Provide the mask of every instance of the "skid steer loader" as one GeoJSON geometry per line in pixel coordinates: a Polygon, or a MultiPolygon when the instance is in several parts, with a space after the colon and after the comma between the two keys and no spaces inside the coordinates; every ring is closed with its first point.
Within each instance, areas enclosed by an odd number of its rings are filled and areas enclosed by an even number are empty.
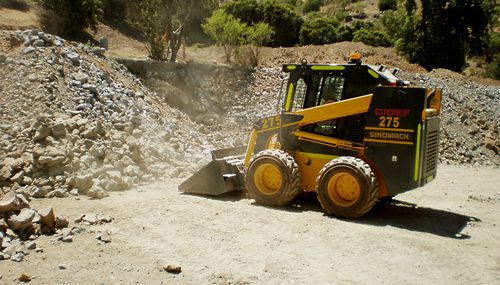
{"type": "Polygon", "coordinates": [[[286,85],[280,92],[281,109],[276,115],[260,119],[253,126],[247,146],[213,151],[213,161],[182,183],[178,189],[183,192],[212,195],[217,195],[236,190],[246,190],[257,203],[272,206],[286,205],[301,191],[315,191],[322,207],[327,214],[347,218],[357,218],[367,213],[381,197],[391,197],[403,192],[420,187],[429,182],[436,176],[440,125],[441,91],[422,88],[409,87],[409,83],[396,77],[396,73],[382,66],[370,66],[362,63],[359,54],[352,54],[348,64],[309,64],[304,60],[299,64],[283,64],[283,71],[289,74],[286,85]]]}

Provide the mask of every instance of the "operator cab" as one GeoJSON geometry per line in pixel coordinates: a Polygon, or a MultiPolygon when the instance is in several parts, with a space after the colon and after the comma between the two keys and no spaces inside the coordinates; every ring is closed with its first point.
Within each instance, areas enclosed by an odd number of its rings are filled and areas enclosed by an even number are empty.
{"type": "MultiPolygon", "coordinates": [[[[402,86],[406,83],[398,79],[384,66],[379,67],[363,64],[359,53],[352,53],[347,64],[308,64],[304,58],[300,64],[283,65],[283,71],[289,73],[286,96],[283,108],[283,112],[294,112],[300,110],[370,94],[378,86],[402,86]]],[[[300,130],[360,143],[363,139],[363,128],[366,118],[365,113],[326,121],[303,126],[300,130]]]]}

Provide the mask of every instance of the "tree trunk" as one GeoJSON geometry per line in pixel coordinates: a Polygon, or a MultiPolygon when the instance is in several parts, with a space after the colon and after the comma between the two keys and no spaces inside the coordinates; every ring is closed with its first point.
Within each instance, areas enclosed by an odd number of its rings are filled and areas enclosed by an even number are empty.
{"type": "Polygon", "coordinates": [[[177,54],[182,42],[183,32],[183,26],[180,26],[177,30],[173,32],[171,36],[170,43],[171,54],[170,61],[171,63],[175,63],[176,62],[177,54]]]}

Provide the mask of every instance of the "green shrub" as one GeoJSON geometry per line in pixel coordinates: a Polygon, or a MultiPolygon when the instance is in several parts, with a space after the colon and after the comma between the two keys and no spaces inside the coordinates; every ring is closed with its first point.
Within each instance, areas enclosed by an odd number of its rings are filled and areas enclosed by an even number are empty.
{"type": "Polygon", "coordinates": [[[338,22],[332,19],[326,18],[315,19],[306,21],[302,26],[299,37],[300,43],[302,45],[309,45],[307,44],[319,45],[337,42],[337,31],[338,22]]]}
{"type": "Polygon", "coordinates": [[[397,9],[397,0],[380,0],[378,6],[380,11],[395,10],[397,9]]]}
{"type": "Polygon", "coordinates": [[[376,47],[378,46],[389,47],[391,46],[391,41],[388,35],[382,31],[374,29],[375,28],[364,28],[359,30],[354,33],[353,42],[362,42],[368,45],[370,45],[376,47]]]}
{"type": "Polygon", "coordinates": [[[362,21],[355,21],[350,24],[345,24],[338,27],[336,32],[337,34],[337,40],[338,42],[345,41],[352,41],[354,37],[355,32],[362,29],[374,29],[374,24],[370,22],[362,21]]]}
{"type": "Polygon", "coordinates": [[[298,43],[300,29],[303,23],[302,18],[294,11],[290,5],[271,1],[258,2],[250,0],[243,0],[241,1],[234,1],[228,2],[221,7],[227,12],[225,13],[232,15],[240,20],[250,26],[256,23],[262,22],[266,23],[272,28],[275,33],[275,35],[269,43],[270,46],[292,46],[298,43]]]}
{"type": "Polygon", "coordinates": [[[399,10],[392,10],[386,11],[380,19],[386,32],[392,40],[394,42],[403,37],[404,28],[402,28],[406,20],[406,13],[401,9],[399,10]]]}
{"type": "Polygon", "coordinates": [[[492,32],[489,36],[489,42],[488,44],[486,58],[488,62],[485,67],[485,76],[499,80],[500,80],[500,33],[496,32],[492,32]]]}
{"type": "Polygon", "coordinates": [[[205,24],[202,25],[205,32],[207,34],[219,45],[224,47],[227,62],[230,62],[232,54],[237,46],[239,46],[244,43],[244,32],[246,28],[246,24],[243,23],[238,19],[231,15],[228,15],[224,10],[220,9],[213,12],[211,17],[208,18],[205,24]]]}
{"type": "Polygon", "coordinates": [[[496,56],[494,61],[491,62],[486,64],[485,67],[485,76],[488,77],[493,78],[497,80],[500,80],[500,56],[496,56]]]}
{"type": "Polygon", "coordinates": [[[78,38],[85,29],[89,27],[95,30],[99,19],[103,12],[103,3],[99,0],[38,0],[42,8],[42,23],[46,26],[48,26],[50,31],[68,38],[73,39],[78,38]]]}
{"type": "Polygon", "coordinates": [[[219,45],[224,47],[227,62],[230,62],[233,52],[239,63],[250,64],[256,65],[258,60],[259,52],[259,47],[270,41],[274,33],[273,29],[266,23],[262,22],[249,26],[241,22],[238,18],[226,13],[223,9],[219,9],[213,12],[211,17],[207,18],[206,23],[202,25],[205,32],[219,45]],[[250,45],[246,47],[240,47],[243,45],[250,45]]]}
{"type": "Polygon", "coordinates": [[[322,5],[323,4],[323,0],[306,0],[303,4],[303,12],[306,13],[312,12],[314,11],[318,11],[322,5]]]}

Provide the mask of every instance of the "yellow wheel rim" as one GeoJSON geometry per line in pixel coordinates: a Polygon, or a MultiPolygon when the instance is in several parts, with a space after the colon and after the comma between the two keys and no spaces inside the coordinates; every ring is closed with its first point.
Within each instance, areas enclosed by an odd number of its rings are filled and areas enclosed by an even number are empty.
{"type": "Polygon", "coordinates": [[[255,171],[254,177],[254,181],[257,188],[260,192],[266,195],[272,195],[278,192],[281,187],[282,183],[282,175],[279,169],[273,164],[265,163],[257,167],[255,171]]]}
{"type": "Polygon", "coordinates": [[[338,173],[333,175],[329,181],[327,187],[328,194],[330,199],[338,206],[347,207],[352,205],[359,199],[360,193],[360,186],[355,176],[348,173],[338,173]]]}

